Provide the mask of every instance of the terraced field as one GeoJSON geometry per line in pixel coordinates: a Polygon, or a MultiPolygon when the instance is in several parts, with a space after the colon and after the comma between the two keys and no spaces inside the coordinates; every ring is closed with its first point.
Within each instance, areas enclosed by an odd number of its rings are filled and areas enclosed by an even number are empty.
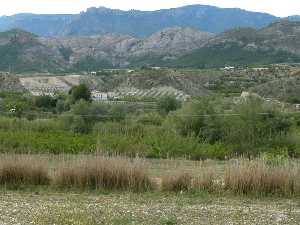
{"type": "Polygon", "coordinates": [[[182,91],[176,89],[172,87],[164,86],[166,87],[153,87],[150,89],[145,89],[143,90],[135,88],[122,88],[115,90],[116,96],[131,96],[138,97],[155,98],[159,98],[167,96],[172,96],[176,97],[176,99],[184,101],[191,97],[191,96],[187,94],[182,91]]]}
{"type": "Polygon", "coordinates": [[[222,94],[239,96],[242,92],[251,90],[265,97],[286,100],[286,95],[291,96],[298,96],[298,86],[300,65],[270,65],[266,67],[258,68],[239,68],[230,70],[214,69],[201,70],[181,69],[176,69],[144,70],[140,69],[127,71],[128,70],[111,70],[100,72],[96,75],[61,75],[61,76],[45,74],[22,75],[18,76],[10,75],[0,75],[0,86],[1,90],[20,90],[25,89],[35,95],[50,94],[57,92],[66,92],[74,85],[81,83],[86,83],[91,89],[99,92],[106,93],[111,97],[116,97],[120,98],[129,96],[142,97],[157,98],[170,95],[175,97],[180,100],[184,100],[188,99],[192,96],[204,96],[216,94],[222,94]],[[273,90],[279,90],[274,92],[273,90]]]}
{"type": "Polygon", "coordinates": [[[37,95],[49,94],[57,92],[66,92],[74,85],[78,85],[80,82],[81,76],[79,75],[72,75],[68,76],[44,76],[24,77],[20,77],[19,79],[21,84],[24,88],[32,93],[32,94],[37,95]]]}
{"type": "Polygon", "coordinates": [[[140,97],[158,98],[166,96],[175,96],[179,100],[187,100],[191,96],[183,91],[175,88],[171,86],[155,86],[148,88],[143,89],[135,87],[132,84],[126,85],[122,83],[115,87],[111,87],[105,91],[103,87],[102,82],[98,79],[94,77],[85,76],[79,75],[70,75],[66,76],[44,76],[24,77],[20,77],[19,79],[22,86],[33,94],[36,95],[41,95],[45,94],[48,95],[52,95],[57,92],[67,92],[72,86],[77,85],[81,83],[87,83],[92,89],[110,93],[110,97],[117,97],[119,98],[131,96],[140,97]]]}

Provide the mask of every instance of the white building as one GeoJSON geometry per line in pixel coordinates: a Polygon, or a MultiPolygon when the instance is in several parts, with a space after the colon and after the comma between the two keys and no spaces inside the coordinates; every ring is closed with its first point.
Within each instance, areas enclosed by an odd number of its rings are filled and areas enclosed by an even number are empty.
{"type": "Polygon", "coordinates": [[[93,71],[89,73],[93,76],[96,76],[97,74],[97,72],[93,71]]]}
{"type": "Polygon", "coordinates": [[[93,100],[98,101],[107,101],[108,99],[108,93],[96,91],[92,91],[91,94],[93,100]]]}
{"type": "Polygon", "coordinates": [[[234,70],[236,68],[232,66],[227,66],[222,69],[224,70],[234,70]]]}

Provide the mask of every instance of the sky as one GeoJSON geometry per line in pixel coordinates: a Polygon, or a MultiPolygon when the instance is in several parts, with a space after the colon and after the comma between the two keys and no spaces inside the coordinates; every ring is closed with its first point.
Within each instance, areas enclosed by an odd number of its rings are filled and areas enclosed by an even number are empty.
{"type": "Polygon", "coordinates": [[[264,12],[283,17],[291,15],[300,15],[300,0],[152,0],[148,1],[142,0],[0,0],[1,6],[0,11],[0,15],[12,15],[18,13],[38,13],[42,14],[49,13],[56,13],[60,14],[67,13],[78,13],[85,10],[90,7],[98,7],[102,6],[110,8],[126,10],[134,9],[143,10],[154,10],[166,8],[172,8],[186,5],[199,4],[212,5],[227,8],[240,8],[252,11],[264,12]]]}

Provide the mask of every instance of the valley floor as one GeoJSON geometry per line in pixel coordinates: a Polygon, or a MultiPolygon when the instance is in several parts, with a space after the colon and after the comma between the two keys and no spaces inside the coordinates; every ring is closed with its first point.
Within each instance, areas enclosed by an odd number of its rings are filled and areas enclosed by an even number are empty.
{"type": "Polygon", "coordinates": [[[122,193],[56,193],[43,191],[39,193],[25,192],[7,192],[3,191],[0,195],[0,225],[21,224],[72,224],[76,225],[109,224],[152,224],[190,224],[269,224],[300,224],[300,199],[272,198],[265,197],[261,198],[229,196],[212,196],[208,194],[184,194],[146,193],[142,194],[122,193]]]}

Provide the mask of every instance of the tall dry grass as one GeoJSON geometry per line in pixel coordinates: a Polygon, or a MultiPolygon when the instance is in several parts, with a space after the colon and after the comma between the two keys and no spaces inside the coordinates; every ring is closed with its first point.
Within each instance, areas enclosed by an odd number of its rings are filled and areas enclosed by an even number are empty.
{"type": "Polygon", "coordinates": [[[270,164],[266,161],[262,159],[258,159],[253,161],[245,160],[239,160],[233,163],[226,168],[224,179],[225,189],[233,191],[235,193],[247,194],[252,193],[276,194],[291,195],[296,194],[300,194],[300,169],[299,165],[291,162],[287,162],[277,165],[270,164]]]}
{"type": "Polygon", "coordinates": [[[151,190],[153,186],[152,182],[146,172],[145,165],[141,161],[137,160],[133,162],[122,158],[97,157],[93,159],[78,160],[61,166],[56,173],[54,179],[55,184],[61,187],[75,187],[85,189],[85,188],[94,189],[122,190],[135,191],[144,191],[151,190]]]}
{"type": "Polygon", "coordinates": [[[191,175],[190,173],[178,171],[176,172],[172,175],[163,176],[162,180],[161,189],[164,191],[182,192],[185,191],[211,191],[215,190],[216,187],[215,182],[216,176],[215,171],[211,170],[205,171],[203,171],[199,174],[195,175],[191,175]]]}
{"type": "Polygon", "coordinates": [[[48,173],[48,167],[44,160],[38,157],[25,156],[15,155],[2,155],[0,162],[0,184],[5,185],[11,185],[15,186],[26,185],[48,185],[50,182],[50,177],[48,173]]]}
{"type": "Polygon", "coordinates": [[[193,179],[192,188],[193,191],[206,191],[211,192],[219,189],[219,185],[221,185],[215,181],[217,181],[217,176],[215,170],[212,170],[212,168],[207,169],[209,170],[204,171],[193,179]]]}
{"type": "Polygon", "coordinates": [[[176,192],[187,191],[191,190],[192,186],[192,181],[193,177],[188,173],[182,172],[178,172],[173,175],[163,176],[161,185],[161,189],[164,191],[171,191],[176,192]]]}
{"type": "Polygon", "coordinates": [[[300,168],[299,161],[291,160],[275,161],[275,162],[263,159],[249,160],[243,159],[233,160],[226,162],[225,170],[219,171],[217,163],[208,167],[204,167],[198,165],[193,169],[189,167],[188,173],[184,165],[176,166],[170,175],[157,175],[151,178],[148,174],[148,168],[145,161],[138,159],[130,159],[116,156],[114,157],[108,157],[93,155],[65,155],[61,156],[45,155],[1,155],[0,156],[0,185],[14,186],[35,185],[49,185],[54,187],[69,188],[92,189],[100,189],[143,192],[150,190],[180,192],[197,191],[222,192],[227,190],[234,193],[243,194],[259,193],[264,194],[300,195],[300,168]]]}

